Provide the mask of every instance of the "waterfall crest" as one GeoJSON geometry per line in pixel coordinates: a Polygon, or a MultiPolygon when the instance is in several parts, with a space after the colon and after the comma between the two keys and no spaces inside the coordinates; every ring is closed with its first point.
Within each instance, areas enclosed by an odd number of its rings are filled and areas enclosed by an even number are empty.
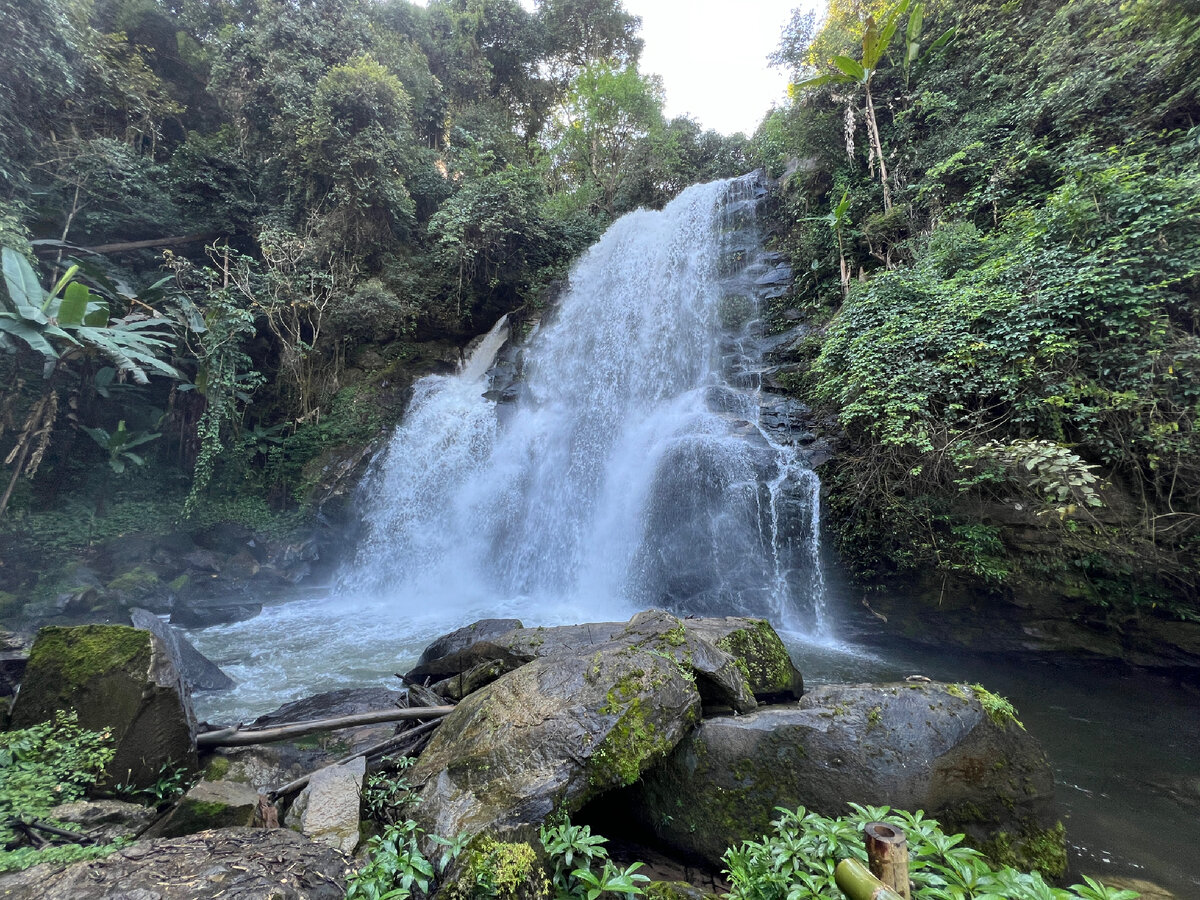
{"type": "Polygon", "coordinates": [[[764,269],[754,217],[755,181],[747,178],[690,187],[660,212],[636,211],[617,221],[574,267],[568,291],[524,350],[523,390],[510,409],[488,397],[487,371],[508,330],[499,322],[457,376],[429,376],[417,383],[409,411],[367,480],[362,499],[366,535],[338,582],[342,593],[392,598],[399,607],[481,610],[575,606],[591,620],[653,605],[684,613],[759,615],[796,630],[825,631],[819,557],[819,512],[816,475],[759,423],[756,278],[764,269]]]}

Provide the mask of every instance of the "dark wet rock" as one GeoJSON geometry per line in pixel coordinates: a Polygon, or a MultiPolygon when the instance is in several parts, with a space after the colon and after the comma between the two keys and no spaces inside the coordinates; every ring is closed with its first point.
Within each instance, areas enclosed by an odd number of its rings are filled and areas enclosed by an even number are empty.
{"type": "Polygon", "coordinates": [[[12,715],[12,727],[21,728],[52,719],[58,710],[74,710],[83,728],[112,732],[116,755],[106,770],[105,782],[147,787],[154,785],[164,769],[196,772],[195,723],[189,692],[169,647],[153,633],[124,626],[91,625],[70,628],[48,627],[38,632],[12,715]]]}
{"type": "Polygon", "coordinates": [[[761,708],[748,716],[707,719],[683,741],[665,763],[646,774],[633,802],[633,810],[667,845],[717,864],[726,847],[767,832],[777,807],[803,807],[829,817],[845,814],[847,801],[922,811],[939,820],[947,832],[966,831],[979,846],[1004,836],[1015,860],[1046,866],[1048,844],[1064,864],[1062,833],[1056,830],[1052,775],[1038,743],[1011,719],[992,720],[968,686],[904,683],[891,685],[822,686],[809,693],[795,706],[761,708]]]}
{"type": "Polygon", "coordinates": [[[120,837],[131,837],[140,832],[157,814],[153,808],[134,803],[112,799],[98,799],[61,804],[48,811],[47,818],[52,821],[77,825],[98,843],[109,843],[120,837]]]}
{"type": "Polygon", "coordinates": [[[438,677],[458,674],[494,657],[481,656],[476,648],[493,638],[523,627],[521,621],[516,619],[483,619],[439,637],[424,650],[415,667],[406,674],[406,680],[419,681],[431,676],[438,677]]]}
{"type": "Polygon", "coordinates": [[[159,578],[158,574],[148,567],[140,565],[119,575],[107,583],[106,590],[109,598],[121,607],[147,609],[154,613],[169,613],[175,602],[175,591],[159,578]]]}
{"type": "Polygon", "coordinates": [[[167,624],[155,614],[143,609],[135,608],[130,611],[131,623],[137,628],[151,631],[170,647],[186,683],[192,691],[226,690],[234,686],[235,682],[214,663],[202,654],[176,629],[167,624]]]}
{"type": "Polygon", "coordinates": [[[147,833],[148,838],[179,837],[215,828],[236,827],[248,827],[255,824],[259,809],[260,796],[258,791],[248,784],[225,780],[214,781],[202,780],[188,790],[166,818],[152,827],[147,833]]]}
{"type": "Polygon", "coordinates": [[[271,712],[258,717],[252,724],[258,727],[353,715],[366,712],[398,707],[404,699],[404,692],[381,687],[367,687],[335,690],[288,703],[271,712]]]}
{"type": "Polygon", "coordinates": [[[6,697],[14,694],[24,674],[28,661],[28,652],[21,649],[1,649],[0,654],[0,697],[6,697]]]}
{"type": "Polygon", "coordinates": [[[259,615],[264,607],[261,603],[251,601],[199,603],[194,601],[172,608],[170,619],[171,624],[187,628],[203,628],[221,624],[227,624],[249,620],[259,615]]]}
{"type": "Polygon", "coordinates": [[[217,896],[224,900],[343,900],[352,863],[342,852],[319,845],[287,829],[230,828],[184,837],[140,842],[101,860],[77,863],[56,872],[50,865],[37,866],[20,873],[0,877],[0,895],[9,900],[211,900],[217,896]]]}
{"type": "Polygon", "coordinates": [[[571,813],[605,791],[633,783],[648,767],[665,756],[699,718],[701,702],[693,671],[671,654],[675,648],[667,635],[680,621],[660,612],[636,617],[618,635],[581,653],[556,653],[530,661],[464,699],[445,720],[411,772],[410,779],[422,797],[413,814],[428,833],[446,834],[491,832],[503,839],[525,839],[557,809],[571,813]]]}
{"type": "MultiPolygon", "coordinates": [[[[439,702],[457,702],[469,694],[491,683],[501,676],[523,664],[511,658],[505,659],[491,659],[480,662],[467,671],[446,678],[432,685],[432,692],[439,698],[439,702]]],[[[419,684],[412,687],[420,688],[419,684]]]]}

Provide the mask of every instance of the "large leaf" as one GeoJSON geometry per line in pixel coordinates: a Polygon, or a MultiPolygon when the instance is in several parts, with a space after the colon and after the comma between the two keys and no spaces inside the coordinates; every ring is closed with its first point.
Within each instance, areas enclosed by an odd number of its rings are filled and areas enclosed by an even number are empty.
{"type": "Polygon", "coordinates": [[[917,2],[912,7],[906,31],[906,50],[902,64],[905,70],[917,59],[920,51],[920,38],[923,25],[923,3],[917,2]]]}
{"type": "Polygon", "coordinates": [[[844,76],[827,74],[823,74],[800,82],[789,84],[788,91],[790,97],[796,96],[800,91],[818,87],[830,83],[839,83],[850,80],[844,76]]]}
{"type": "Polygon", "coordinates": [[[869,15],[865,22],[862,43],[863,52],[862,65],[866,70],[873,70],[876,66],[886,47],[881,48],[880,31],[874,17],[869,15]]]}
{"type": "Polygon", "coordinates": [[[182,375],[173,367],[159,359],[159,355],[171,351],[171,334],[158,331],[162,326],[161,320],[144,319],[132,322],[118,320],[106,328],[78,327],[75,334],[82,342],[92,347],[108,358],[118,369],[127,373],[139,384],[148,384],[147,370],[172,378],[181,379],[182,375]]]}
{"type": "Polygon", "coordinates": [[[887,51],[899,23],[899,18],[908,8],[911,0],[903,0],[889,11],[880,30],[878,42],[877,54],[872,65],[867,68],[874,69],[882,57],[887,51]]]}
{"type": "Polygon", "coordinates": [[[48,319],[42,312],[41,307],[45,294],[31,265],[25,257],[8,247],[3,247],[2,252],[3,275],[15,309],[22,318],[40,325],[46,324],[48,319]]]}
{"type": "Polygon", "coordinates": [[[866,80],[866,72],[863,65],[857,61],[849,57],[843,56],[835,56],[833,60],[834,65],[849,78],[855,81],[861,82],[866,80]]]}
{"type": "Polygon", "coordinates": [[[92,295],[86,286],[78,282],[74,282],[67,285],[64,295],[58,307],[56,317],[60,326],[74,326],[83,324],[92,295]]]}
{"type": "Polygon", "coordinates": [[[110,312],[108,302],[91,297],[83,319],[83,324],[90,327],[105,328],[109,323],[110,312]]]}
{"type": "Polygon", "coordinates": [[[28,321],[11,313],[0,313],[0,331],[19,339],[31,349],[42,354],[49,361],[57,361],[58,354],[54,347],[46,338],[43,331],[28,321]]]}

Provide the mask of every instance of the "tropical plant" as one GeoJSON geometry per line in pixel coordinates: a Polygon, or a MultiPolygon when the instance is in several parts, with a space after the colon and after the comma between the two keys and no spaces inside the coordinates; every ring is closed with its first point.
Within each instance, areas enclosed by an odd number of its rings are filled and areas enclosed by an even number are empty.
{"type": "MultiPolygon", "coordinates": [[[[789,94],[794,96],[802,91],[831,83],[855,84],[862,88],[865,99],[866,119],[873,159],[878,161],[885,213],[893,207],[885,156],[876,115],[872,87],[873,80],[888,50],[902,15],[909,9],[911,0],[901,0],[884,14],[881,22],[877,23],[874,16],[868,15],[863,28],[861,61],[845,55],[834,56],[828,63],[839,71],[832,73],[825,73],[789,86],[789,94]]],[[[921,32],[923,21],[923,3],[917,2],[913,6],[907,27],[903,65],[906,75],[910,64],[919,57],[921,32]]],[[[930,48],[930,53],[945,45],[953,37],[953,29],[949,29],[930,48]]]]}
{"type": "Polygon", "coordinates": [[[831,819],[800,808],[794,810],[780,809],[772,833],[757,841],[747,841],[725,853],[725,872],[731,882],[730,900],[841,900],[844,896],[834,880],[836,862],[846,858],[868,861],[861,831],[867,823],[880,821],[896,826],[906,834],[910,854],[909,871],[913,900],[1136,900],[1136,892],[1106,887],[1090,878],[1065,890],[1051,886],[1038,872],[1024,873],[1010,867],[993,868],[979,852],[963,845],[963,834],[946,835],[935,820],[926,818],[921,810],[914,813],[850,803],[851,815],[831,819]]]}
{"type": "MultiPolygon", "coordinates": [[[[15,352],[20,345],[42,357],[43,389],[39,398],[34,402],[17,439],[4,464],[14,466],[9,483],[0,500],[0,516],[4,513],[19,475],[34,477],[48,444],[58,409],[55,376],[72,361],[90,355],[100,356],[140,385],[148,383],[148,372],[181,379],[179,371],[161,359],[174,348],[172,322],[156,313],[131,312],[122,317],[113,317],[111,310],[118,297],[116,286],[101,273],[77,264],[68,269],[49,292],[43,288],[29,260],[8,246],[1,249],[8,304],[0,304],[0,350],[15,352]],[[77,279],[86,275],[97,285],[97,291],[77,279]]],[[[167,278],[150,287],[143,295],[148,299],[161,297],[167,278]]],[[[144,299],[139,307],[154,312],[144,299]]]]}

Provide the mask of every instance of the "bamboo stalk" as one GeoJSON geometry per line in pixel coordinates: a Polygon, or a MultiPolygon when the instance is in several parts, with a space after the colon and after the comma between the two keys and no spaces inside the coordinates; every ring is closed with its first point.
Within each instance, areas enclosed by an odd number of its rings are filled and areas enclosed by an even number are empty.
{"type": "Polygon", "coordinates": [[[858,860],[849,858],[838,863],[835,872],[835,880],[838,887],[849,900],[901,900],[900,895],[878,879],[858,860]]]}
{"type": "Polygon", "coordinates": [[[910,894],[908,870],[908,851],[906,837],[902,829],[883,822],[871,822],[864,826],[864,837],[871,873],[905,900],[910,900],[910,894]]]}
{"type": "Polygon", "coordinates": [[[246,746],[308,735],[316,732],[413,719],[436,719],[449,714],[456,707],[450,706],[382,710],[320,720],[255,729],[238,729],[230,733],[228,729],[205,733],[197,736],[196,743],[198,748],[246,746]]]}

